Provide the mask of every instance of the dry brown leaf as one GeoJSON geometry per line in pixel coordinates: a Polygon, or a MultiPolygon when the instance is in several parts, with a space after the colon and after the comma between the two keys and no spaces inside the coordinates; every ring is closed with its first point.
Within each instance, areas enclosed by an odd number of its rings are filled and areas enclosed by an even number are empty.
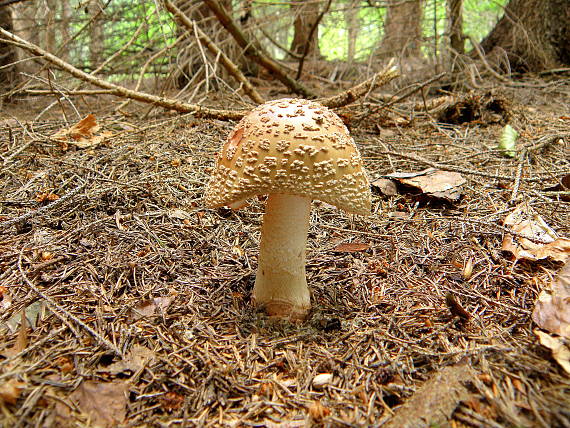
{"type": "Polygon", "coordinates": [[[411,428],[429,426],[434,426],[446,423],[460,402],[470,397],[470,393],[464,384],[472,380],[475,375],[467,364],[458,365],[445,367],[428,380],[400,407],[396,410],[394,416],[384,427],[389,428],[411,428]]]}
{"type": "Polygon", "coordinates": [[[531,239],[506,234],[502,243],[502,250],[510,252],[518,259],[537,260],[548,259],[564,262],[570,258],[570,238],[559,237],[553,229],[548,226],[541,216],[536,213],[524,203],[516,207],[504,220],[504,226],[509,227],[513,232],[531,239]]]}
{"type": "Polygon", "coordinates": [[[25,383],[15,379],[11,379],[8,381],[0,384],[0,401],[9,404],[15,404],[20,396],[24,387],[25,387],[25,383]]]}
{"type": "Polygon", "coordinates": [[[112,136],[111,132],[107,131],[97,134],[100,128],[93,114],[89,114],[83,119],[71,127],[66,129],[61,129],[52,136],[52,139],[67,144],[72,144],[80,148],[87,148],[95,146],[101,143],[106,138],[112,136]]]}
{"type": "Polygon", "coordinates": [[[126,409],[128,388],[128,384],[124,381],[103,382],[91,381],[85,381],[70,395],[70,399],[77,405],[79,409],[89,417],[91,422],[94,426],[105,427],[112,427],[123,422],[126,416],[126,409]]]}
{"type": "Polygon", "coordinates": [[[326,407],[318,401],[315,401],[310,404],[308,408],[309,414],[313,420],[317,421],[318,422],[322,421],[323,419],[331,413],[330,409],[326,407]]]}
{"type": "Polygon", "coordinates": [[[369,249],[371,244],[367,243],[362,243],[354,242],[352,243],[343,243],[338,245],[334,247],[332,251],[336,252],[340,252],[351,253],[365,251],[369,249]]]}
{"type": "Polygon", "coordinates": [[[151,317],[155,315],[165,311],[172,302],[176,296],[164,296],[162,297],[156,297],[152,299],[143,301],[138,304],[132,309],[131,314],[131,319],[135,321],[144,318],[151,317]]]}
{"type": "Polygon", "coordinates": [[[547,333],[537,330],[533,331],[538,337],[541,344],[546,347],[552,351],[552,356],[563,369],[570,375],[570,349],[564,345],[564,341],[560,338],[552,336],[547,333]]]}
{"type": "Polygon", "coordinates": [[[540,327],[551,332],[570,339],[570,260],[563,267],[551,284],[551,291],[542,291],[539,296],[532,314],[533,321],[540,327]]]}
{"type": "Polygon", "coordinates": [[[138,345],[134,345],[129,352],[124,358],[106,367],[97,370],[100,372],[107,372],[112,374],[116,374],[128,371],[135,373],[144,367],[149,361],[153,359],[155,355],[153,351],[143,346],[138,345]]]}
{"type": "Polygon", "coordinates": [[[397,186],[392,180],[384,178],[380,178],[370,183],[372,189],[377,190],[382,194],[386,196],[393,196],[398,194],[397,186]]]}
{"type": "Polygon", "coordinates": [[[180,410],[184,402],[184,396],[174,391],[170,391],[158,398],[163,409],[170,413],[174,411],[180,410]]]}
{"type": "Polygon", "coordinates": [[[416,173],[396,173],[385,176],[388,178],[394,179],[404,184],[418,189],[423,193],[430,196],[451,201],[456,201],[461,198],[463,189],[462,186],[466,183],[466,179],[460,174],[455,172],[439,170],[430,168],[416,173]]]}

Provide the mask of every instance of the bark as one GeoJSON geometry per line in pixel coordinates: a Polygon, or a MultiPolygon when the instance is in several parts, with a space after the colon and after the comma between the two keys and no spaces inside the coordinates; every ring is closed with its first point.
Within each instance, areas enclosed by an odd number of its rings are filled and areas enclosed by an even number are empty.
{"type": "MultiPolygon", "coordinates": [[[[14,87],[19,82],[17,65],[12,65],[17,59],[17,53],[14,46],[6,43],[0,42],[0,91],[3,92],[14,87]]],[[[8,31],[13,32],[14,30],[13,26],[12,9],[10,6],[0,7],[0,27],[8,31]]]]}
{"type": "Polygon", "coordinates": [[[295,14],[294,23],[294,34],[292,43],[290,48],[291,52],[297,55],[313,57],[320,57],[320,52],[318,42],[318,30],[319,12],[320,0],[295,0],[291,6],[295,14]]]}
{"type": "Polygon", "coordinates": [[[505,9],[505,14],[485,39],[481,42],[481,46],[490,60],[507,55],[511,70],[521,72],[536,72],[558,67],[570,65],[570,0],[510,0],[505,9]]]}
{"type": "Polygon", "coordinates": [[[464,54],[465,52],[464,46],[463,23],[463,0],[447,0],[447,10],[448,30],[450,43],[450,47],[455,54],[464,54]]]}
{"type": "MultiPolygon", "coordinates": [[[[68,0],[61,0],[61,32],[62,38],[61,43],[65,43],[69,41],[71,37],[70,29],[71,19],[71,15],[72,11],[68,0]]],[[[69,49],[67,48],[62,51],[61,56],[65,61],[69,61],[69,49]]]]}
{"type": "Polygon", "coordinates": [[[88,11],[91,18],[90,31],[90,39],[89,48],[90,66],[92,70],[96,69],[101,60],[103,53],[104,40],[103,23],[103,15],[102,5],[99,0],[90,0],[88,7],[88,11]]]}
{"type": "Polygon", "coordinates": [[[421,54],[420,50],[422,45],[422,30],[421,26],[422,18],[422,8],[423,0],[388,0],[388,6],[384,28],[384,36],[381,42],[379,52],[379,57],[417,57],[421,54]]]}
{"type": "Polygon", "coordinates": [[[359,30],[360,21],[359,16],[359,0],[350,0],[347,4],[347,8],[344,14],[347,28],[348,38],[347,42],[348,46],[347,53],[347,64],[352,65],[354,61],[356,52],[356,41],[358,36],[359,30]]]}
{"type": "Polygon", "coordinates": [[[44,10],[45,14],[44,21],[44,25],[45,29],[44,36],[45,37],[43,45],[48,52],[56,53],[56,12],[57,4],[56,0],[46,0],[44,4],[44,10]]]}

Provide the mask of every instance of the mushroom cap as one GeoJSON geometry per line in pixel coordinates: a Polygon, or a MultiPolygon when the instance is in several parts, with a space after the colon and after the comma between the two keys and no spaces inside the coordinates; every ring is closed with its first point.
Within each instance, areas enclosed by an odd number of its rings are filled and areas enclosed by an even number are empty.
{"type": "Polygon", "coordinates": [[[230,134],[218,156],[216,166],[209,183],[204,198],[207,207],[217,207],[229,205],[256,195],[275,193],[299,195],[326,202],[351,213],[369,215],[371,207],[371,195],[369,182],[362,164],[362,160],[354,141],[343,122],[334,112],[315,102],[302,99],[279,99],[262,104],[243,117],[230,134]]]}

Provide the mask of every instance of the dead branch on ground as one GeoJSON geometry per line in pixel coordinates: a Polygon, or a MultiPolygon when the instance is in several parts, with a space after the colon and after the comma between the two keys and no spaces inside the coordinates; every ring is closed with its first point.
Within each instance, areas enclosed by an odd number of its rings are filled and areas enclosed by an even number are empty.
{"type": "Polygon", "coordinates": [[[192,113],[199,117],[203,117],[214,118],[224,120],[238,120],[243,116],[244,112],[242,111],[215,109],[157,96],[142,92],[134,91],[98,78],[75,67],[36,45],[21,38],[12,33],[0,28],[0,34],[6,38],[8,42],[42,57],[49,62],[77,78],[101,88],[108,89],[111,95],[129,98],[151,104],[182,113],[192,113]]]}
{"type": "Polygon", "coordinates": [[[321,99],[317,100],[322,104],[330,108],[336,108],[344,106],[351,103],[377,88],[386,84],[400,75],[399,74],[397,67],[393,65],[393,59],[388,64],[384,69],[377,73],[371,78],[341,93],[331,97],[321,99]]]}
{"type": "MultiPolygon", "coordinates": [[[[109,82],[82,71],[36,45],[0,28],[0,34],[6,38],[6,42],[10,43],[41,57],[77,78],[104,89],[106,94],[127,98],[162,107],[182,113],[191,113],[198,117],[225,120],[239,120],[247,112],[243,110],[230,110],[216,109],[167,98],[129,89],[109,82]]],[[[371,78],[337,95],[318,100],[324,105],[330,108],[336,108],[344,106],[358,99],[373,90],[389,82],[399,76],[397,68],[390,62],[386,67],[371,78]]]]}

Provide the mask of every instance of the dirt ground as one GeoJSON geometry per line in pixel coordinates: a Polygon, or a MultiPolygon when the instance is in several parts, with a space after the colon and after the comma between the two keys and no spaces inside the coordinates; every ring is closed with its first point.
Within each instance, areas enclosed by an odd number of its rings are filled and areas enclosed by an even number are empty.
{"type": "Polygon", "coordinates": [[[570,203],[566,194],[545,191],[570,173],[570,84],[542,82],[538,87],[518,86],[471,94],[471,100],[500,99],[502,108],[471,117],[465,123],[447,124],[413,107],[423,99],[409,99],[385,109],[372,98],[339,111],[360,147],[371,181],[389,173],[419,171],[431,166],[460,173],[466,180],[460,201],[444,202],[402,189],[392,197],[373,191],[373,214],[366,218],[348,215],[324,203],[314,202],[309,235],[307,272],[314,307],[306,323],[272,321],[252,307],[250,300],[256,266],[264,201],[257,197],[243,210],[205,209],[201,200],[217,151],[234,123],[167,114],[129,116],[106,113],[102,105],[110,100],[85,99],[78,103],[83,114],[95,110],[103,139],[80,147],[51,138],[80,119],[69,111],[67,124],[56,110],[48,120],[32,120],[42,108],[30,101],[4,107],[0,117],[0,417],[5,427],[106,426],[139,427],[243,426],[294,427],[309,426],[570,427],[570,378],[535,337],[531,314],[539,291],[548,287],[560,263],[518,261],[500,248],[506,231],[501,222],[519,203],[533,208],[560,236],[570,236],[570,203]],[[495,147],[506,120],[521,134],[517,146],[528,149],[526,157],[505,158],[495,147]]]}

